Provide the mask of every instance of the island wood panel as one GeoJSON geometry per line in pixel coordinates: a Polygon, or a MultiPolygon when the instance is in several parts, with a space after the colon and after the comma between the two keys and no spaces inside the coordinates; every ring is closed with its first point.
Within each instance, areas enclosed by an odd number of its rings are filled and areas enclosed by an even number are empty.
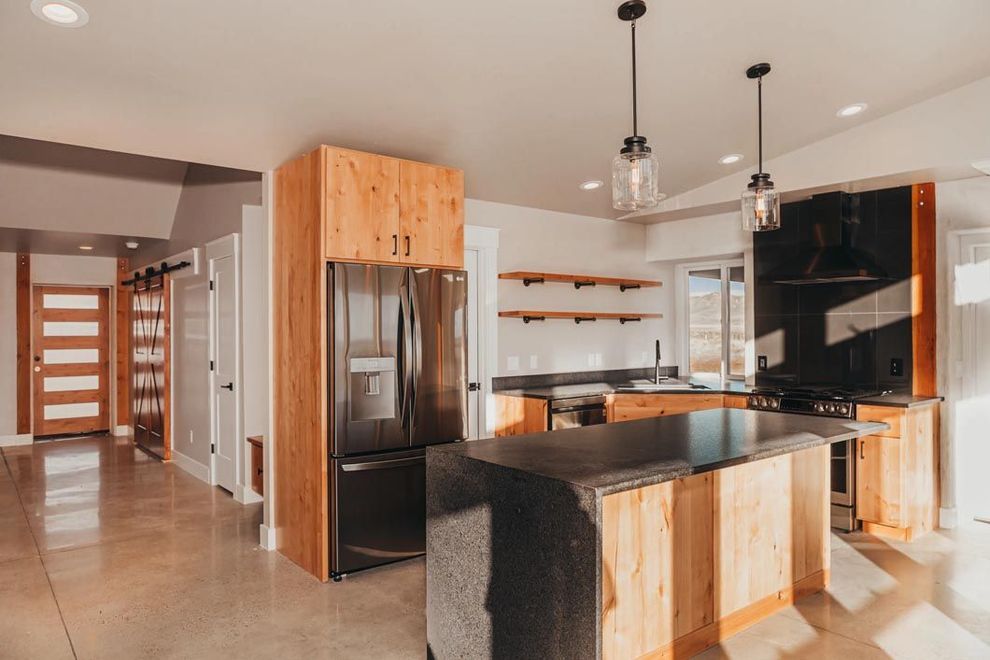
{"type": "Polygon", "coordinates": [[[31,401],[32,385],[31,318],[32,314],[31,275],[31,256],[25,253],[17,253],[16,258],[16,339],[16,433],[21,434],[31,434],[32,408],[31,401]]]}
{"type": "Polygon", "coordinates": [[[912,185],[912,278],[911,283],[912,305],[912,328],[913,350],[912,391],[914,395],[936,396],[937,379],[936,356],[936,231],[935,220],[936,208],[935,185],[931,183],[912,185]]]}
{"type": "Polygon", "coordinates": [[[520,280],[543,280],[547,282],[572,283],[592,283],[597,286],[610,286],[632,288],[662,287],[662,282],[654,280],[612,277],[593,275],[550,273],[527,271],[512,271],[499,274],[499,279],[520,280]]]}
{"type": "Polygon", "coordinates": [[[679,414],[696,411],[723,407],[723,394],[696,394],[692,393],[662,394],[632,394],[618,393],[611,396],[611,421],[618,422],[667,415],[679,414]]]}
{"type": "Polygon", "coordinates": [[[327,334],[324,217],[322,174],[325,170],[324,149],[318,149],[279,168],[275,174],[275,202],[273,256],[273,292],[274,370],[273,379],[276,531],[277,547],[281,553],[323,581],[328,580],[327,451],[326,445],[328,380],[325,349],[327,334]]]}
{"type": "Polygon", "coordinates": [[[323,146],[326,160],[326,172],[325,189],[327,226],[326,231],[326,258],[331,259],[362,260],[381,262],[400,262],[399,171],[399,160],[372,154],[323,146]]]}
{"type": "Polygon", "coordinates": [[[464,263],[464,178],[462,170],[402,160],[399,164],[399,192],[400,231],[399,258],[403,263],[461,269],[464,263]]]}
{"type": "Polygon", "coordinates": [[[742,409],[748,409],[747,403],[748,399],[746,395],[723,395],[723,407],[727,408],[742,409]]]}
{"type": "Polygon", "coordinates": [[[717,643],[826,585],[829,569],[829,448],[825,446],[604,497],[602,501],[602,658],[650,657],[655,658],[687,657],[717,643]]]}
{"type": "Polygon", "coordinates": [[[117,263],[117,285],[115,291],[115,375],[116,426],[126,426],[130,424],[131,412],[131,327],[132,287],[120,284],[131,277],[129,262],[129,258],[118,258],[117,263]]]}
{"type": "Polygon", "coordinates": [[[496,415],[495,436],[500,437],[518,435],[529,433],[540,432],[548,430],[548,402],[544,400],[517,396],[501,395],[495,395],[496,415]]]}

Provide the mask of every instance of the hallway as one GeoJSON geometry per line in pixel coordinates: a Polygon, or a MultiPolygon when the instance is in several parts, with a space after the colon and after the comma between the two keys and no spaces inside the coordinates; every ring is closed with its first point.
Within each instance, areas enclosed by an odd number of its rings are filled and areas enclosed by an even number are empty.
{"type": "Polygon", "coordinates": [[[159,463],[133,448],[128,439],[103,437],[3,448],[0,471],[0,658],[14,658],[257,657],[353,657],[359,650],[380,657],[414,657],[425,648],[422,560],[350,578],[341,585],[322,585],[277,553],[264,552],[258,545],[261,504],[242,506],[224,492],[199,481],[173,465],[159,463]]]}

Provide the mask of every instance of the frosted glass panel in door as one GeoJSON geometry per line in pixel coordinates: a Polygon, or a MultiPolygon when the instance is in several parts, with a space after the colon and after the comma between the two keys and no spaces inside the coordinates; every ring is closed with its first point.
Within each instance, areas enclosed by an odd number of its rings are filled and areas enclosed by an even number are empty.
{"type": "Polygon", "coordinates": [[[64,364],[87,363],[97,363],[99,360],[99,349],[46,349],[43,351],[45,364],[64,364]]]}
{"type": "Polygon", "coordinates": [[[99,296],[90,294],[43,294],[43,306],[47,309],[99,309],[99,296]]]}
{"type": "Polygon", "coordinates": [[[44,377],[44,392],[50,392],[71,391],[94,390],[99,389],[99,375],[84,375],[82,376],[68,376],[44,377]]]}
{"type": "Polygon", "coordinates": [[[94,417],[99,415],[99,402],[86,402],[84,403],[52,404],[44,405],[44,420],[52,420],[83,417],[94,417]]]}
{"type": "Polygon", "coordinates": [[[99,322],[95,321],[85,322],[77,322],[45,321],[43,324],[43,332],[45,337],[60,336],[98,336],[99,332],[99,322]]]}

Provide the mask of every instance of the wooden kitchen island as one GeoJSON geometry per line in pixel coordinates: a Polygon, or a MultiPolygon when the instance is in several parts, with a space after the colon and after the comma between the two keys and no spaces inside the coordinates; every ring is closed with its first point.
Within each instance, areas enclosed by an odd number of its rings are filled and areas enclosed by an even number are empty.
{"type": "Polygon", "coordinates": [[[716,643],[827,584],[829,572],[829,444],[883,431],[887,424],[734,409],[723,409],[430,448],[427,456],[427,631],[430,654],[436,658],[601,658],[686,657],[716,643]]]}

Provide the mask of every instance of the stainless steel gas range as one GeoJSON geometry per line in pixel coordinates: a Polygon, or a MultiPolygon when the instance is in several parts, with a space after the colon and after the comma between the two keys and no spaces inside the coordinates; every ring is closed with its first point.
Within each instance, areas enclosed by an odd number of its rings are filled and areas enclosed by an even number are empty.
{"type": "MultiPolygon", "coordinates": [[[[781,389],[758,389],[748,396],[748,409],[853,419],[856,415],[856,400],[881,395],[883,392],[837,387],[802,387],[781,389]]],[[[856,518],[855,441],[831,444],[831,527],[851,532],[859,526],[856,518]]]]}

